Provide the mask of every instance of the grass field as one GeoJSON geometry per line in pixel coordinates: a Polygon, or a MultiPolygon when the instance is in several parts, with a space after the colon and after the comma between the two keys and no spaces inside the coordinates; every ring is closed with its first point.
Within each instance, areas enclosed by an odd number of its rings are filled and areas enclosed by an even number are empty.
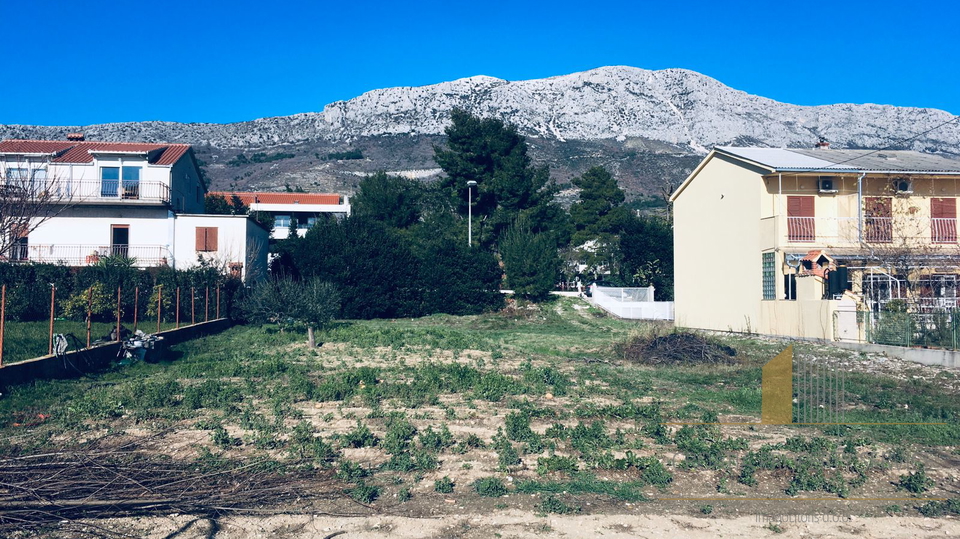
{"type": "Polygon", "coordinates": [[[320,333],[321,348],[308,350],[299,331],[282,333],[271,327],[242,327],[174,347],[172,361],[135,365],[86,379],[42,382],[10,390],[0,401],[0,452],[7,455],[30,454],[110,436],[126,439],[159,435],[168,458],[207,463],[264,459],[282,467],[333,469],[353,500],[417,514],[455,510],[446,503],[451,496],[472,501],[479,512],[523,510],[539,514],[601,514],[635,506],[652,513],[667,511],[715,517],[759,510],[783,499],[795,500],[807,509],[861,515],[950,515],[960,504],[938,500],[959,497],[960,409],[955,372],[907,366],[898,371],[877,371],[868,356],[812,344],[795,344],[799,361],[834,361],[850,371],[845,389],[846,421],[858,423],[928,423],[916,425],[858,425],[778,426],[717,424],[760,422],[760,367],[785,347],[784,342],[742,336],[706,337],[707,344],[731,346],[737,352],[731,363],[653,366],[624,359],[623,348],[633,340],[671,333],[671,327],[612,319],[571,298],[553,302],[478,316],[342,322],[320,333]]]}

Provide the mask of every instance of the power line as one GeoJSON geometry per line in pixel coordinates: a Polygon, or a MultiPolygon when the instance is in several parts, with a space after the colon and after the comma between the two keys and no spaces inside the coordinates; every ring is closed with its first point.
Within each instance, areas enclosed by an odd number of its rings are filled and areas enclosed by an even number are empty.
{"type": "Polygon", "coordinates": [[[880,152],[889,150],[896,145],[901,145],[923,136],[933,131],[960,120],[960,116],[956,116],[949,120],[924,131],[907,138],[895,141],[885,147],[870,151],[866,153],[838,162],[834,163],[830,166],[836,166],[880,152]]]}

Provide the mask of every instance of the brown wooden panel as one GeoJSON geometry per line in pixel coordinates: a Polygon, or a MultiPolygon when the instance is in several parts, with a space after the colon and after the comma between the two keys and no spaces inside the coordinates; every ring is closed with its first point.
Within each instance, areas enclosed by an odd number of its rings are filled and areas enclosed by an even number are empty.
{"type": "Polygon", "coordinates": [[[815,215],[814,205],[815,201],[815,197],[809,196],[787,196],[787,215],[790,217],[814,217],[815,215]]]}
{"type": "Polygon", "coordinates": [[[207,251],[214,252],[218,250],[218,227],[208,227],[206,234],[206,243],[207,251]]]}

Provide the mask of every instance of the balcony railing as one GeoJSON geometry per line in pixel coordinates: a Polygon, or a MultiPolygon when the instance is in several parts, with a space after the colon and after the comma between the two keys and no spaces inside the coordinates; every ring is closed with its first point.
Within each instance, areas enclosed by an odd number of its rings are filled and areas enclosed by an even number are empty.
{"type": "Polygon", "coordinates": [[[816,217],[787,217],[788,231],[788,241],[799,243],[814,242],[816,239],[816,217]]]}
{"type": "Polygon", "coordinates": [[[960,237],[956,218],[933,218],[883,217],[863,216],[863,230],[861,232],[858,217],[788,217],[786,219],[786,238],[781,237],[782,242],[785,238],[787,244],[815,244],[819,247],[857,248],[864,244],[902,244],[917,247],[960,243],[960,237]]]}
{"type": "Polygon", "coordinates": [[[893,240],[893,221],[892,217],[871,217],[864,217],[864,240],[868,243],[891,243],[893,240]]]}
{"type": "Polygon", "coordinates": [[[170,203],[170,191],[167,183],[156,181],[124,180],[74,179],[56,179],[46,184],[43,188],[48,190],[54,195],[53,199],[68,201],[73,203],[94,202],[137,201],[159,203],[170,203]]]}
{"type": "Polygon", "coordinates": [[[957,243],[958,239],[957,234],[957,218],[931,218],[931,238],[934,243],[957,243]]]}
{"type": "Polygon", "coordinates": [[[8,252],[6,262],[31,262],[61,264],[76,267],[94,265],[104,258],[110,256],[115,256],[134,259],[136,267],[152,267],[166,265],[169,259],[169,251],[165,246],[157,245],[116,245],[108,246],[86,245],[31,245],[15,244],[8,252]]]}

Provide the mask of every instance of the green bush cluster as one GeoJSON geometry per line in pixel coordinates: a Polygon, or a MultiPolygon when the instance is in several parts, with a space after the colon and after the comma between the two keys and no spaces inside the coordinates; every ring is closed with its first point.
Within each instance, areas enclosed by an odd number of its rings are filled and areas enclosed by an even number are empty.
{"type": "Polygon", "coordinates": [[[163,285],[163,318],[167,321],[175,320],[175,289],[181,287],[181,320],[188,320],[190,312],[190,288],[196,288],[200,314],[204,312],[206,290],[210,288],[211,318],[215,312],[215,289],[221,287],[221,316],[229,314],[242,284],[238,279],[228,278],[214,267],[202,266],[185,270],[177,270],[167,267],[140,269],[132,266],[129,259],[108,257],[102,259],[95,265],[76,268],[51,264],[0,264],[0,284],[7,285],[6,319],[22,321],[46,320],[49,316],[51,285],[56,286],[56,315],[81,320],[86,318],[89,295],[93,292],[92,316],[94,321],[110,321],[116,319],[117,289],[121,290],[121,314],[125,320],[130,320],[135,306],[141,317],[147,315],[156,316],[157,291],[159,286],[163,285]]]}

